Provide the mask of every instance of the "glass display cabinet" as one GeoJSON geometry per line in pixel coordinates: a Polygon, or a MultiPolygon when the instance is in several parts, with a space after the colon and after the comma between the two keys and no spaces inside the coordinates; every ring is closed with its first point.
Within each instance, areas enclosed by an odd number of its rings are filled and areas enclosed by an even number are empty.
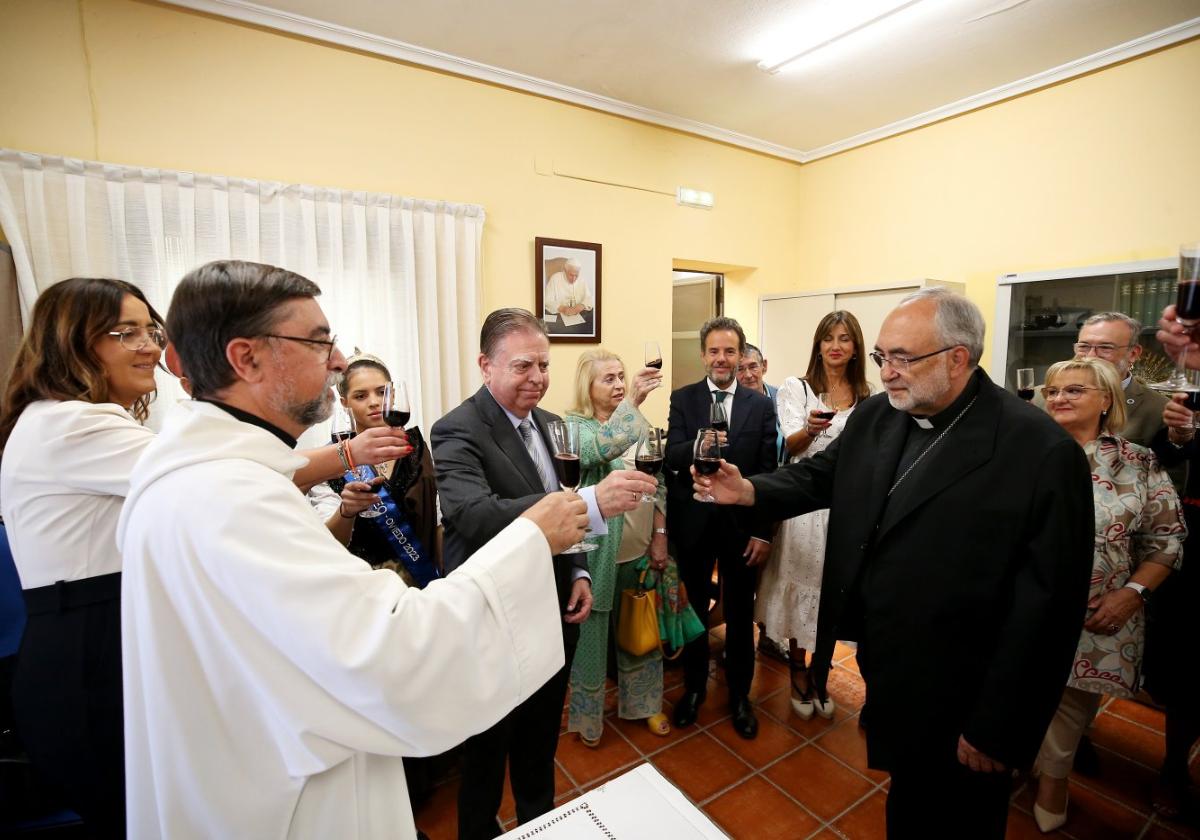
{"type": "Polygon", "coordinates": [[[1048,367],[1055,362],[1071,358],[1079,327],[1088,316],[1103,311],[1121,311],[1143,323],[1139,342],[1147,349],[1143,354],[1144,364],[1165,363],[1154,336],[1157,322],[1164,307],[1175,300],[1178,262],[1175,258],[1055,270],[1007,274],[999,277],[992,343],[991,377],[999,384],[1015,392],[1017,369],[1034,368],[1034,381],[1040,385],[1048,367]]]}

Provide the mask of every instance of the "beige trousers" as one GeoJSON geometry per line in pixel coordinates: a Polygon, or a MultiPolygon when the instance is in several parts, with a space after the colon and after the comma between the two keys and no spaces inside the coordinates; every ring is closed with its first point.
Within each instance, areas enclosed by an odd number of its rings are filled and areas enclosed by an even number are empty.
{"type": "Polygon", "coordinates": [[[1069,775],[1077,748],[1083,734],[1097,714],[1103,695],[1066,686],[1062,698],[1041,745],[1036,765],[1040,772],[1052,778],[1066,779],[1069,775]]]}

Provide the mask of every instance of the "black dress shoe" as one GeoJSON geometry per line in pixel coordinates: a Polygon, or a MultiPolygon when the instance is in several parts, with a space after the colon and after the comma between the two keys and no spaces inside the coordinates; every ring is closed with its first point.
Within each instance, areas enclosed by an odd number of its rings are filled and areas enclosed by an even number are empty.
{"type": "Polygon", "coordinates": [[[736,732],[744,739],[755,739],[758,731],[758,723],[749,700],[744,697],[731,702],[732,724],[736,732]]]}
{"type": "Polygon", "coordinates": [[[676,726],[685,727],[695,723],[700,705],[704,702],[704,696],[697,692],[687,691],[681,698],[675,709],[674,720],[676,726]]]}

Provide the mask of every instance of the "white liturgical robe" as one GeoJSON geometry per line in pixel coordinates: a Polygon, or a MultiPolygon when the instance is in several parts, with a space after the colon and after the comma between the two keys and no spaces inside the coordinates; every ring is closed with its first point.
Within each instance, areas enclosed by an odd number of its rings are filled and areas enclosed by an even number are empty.
{"type": "Polygon", "coordinates": [[[122,601],[128,832],[131,838],[415,838],[401,757],[436,754],[491,726],[544,683],[565,662],[549,545],[534,523],[519,518],[448,577],[419,590],[407,587],[393,571],[373,571],[332,537],[290,479],[305,460],[267,430],[238,420],[215,405],[185,401],[172,410],[162,431],[137,464],[116,537],[124,558],[122,601]]]}

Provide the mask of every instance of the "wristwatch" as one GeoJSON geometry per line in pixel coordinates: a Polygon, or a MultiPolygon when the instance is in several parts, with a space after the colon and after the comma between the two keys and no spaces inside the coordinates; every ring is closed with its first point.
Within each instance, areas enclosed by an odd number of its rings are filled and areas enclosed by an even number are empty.
{"type": "Polygon", "coordinates": [[[1128,581],[1124,586],[1124,587],[1132,590],[1138,594],[1142,600],[1144,604],[1148,603],[1153,592],[1144,585],[1132,581],[1128,581]]]}

